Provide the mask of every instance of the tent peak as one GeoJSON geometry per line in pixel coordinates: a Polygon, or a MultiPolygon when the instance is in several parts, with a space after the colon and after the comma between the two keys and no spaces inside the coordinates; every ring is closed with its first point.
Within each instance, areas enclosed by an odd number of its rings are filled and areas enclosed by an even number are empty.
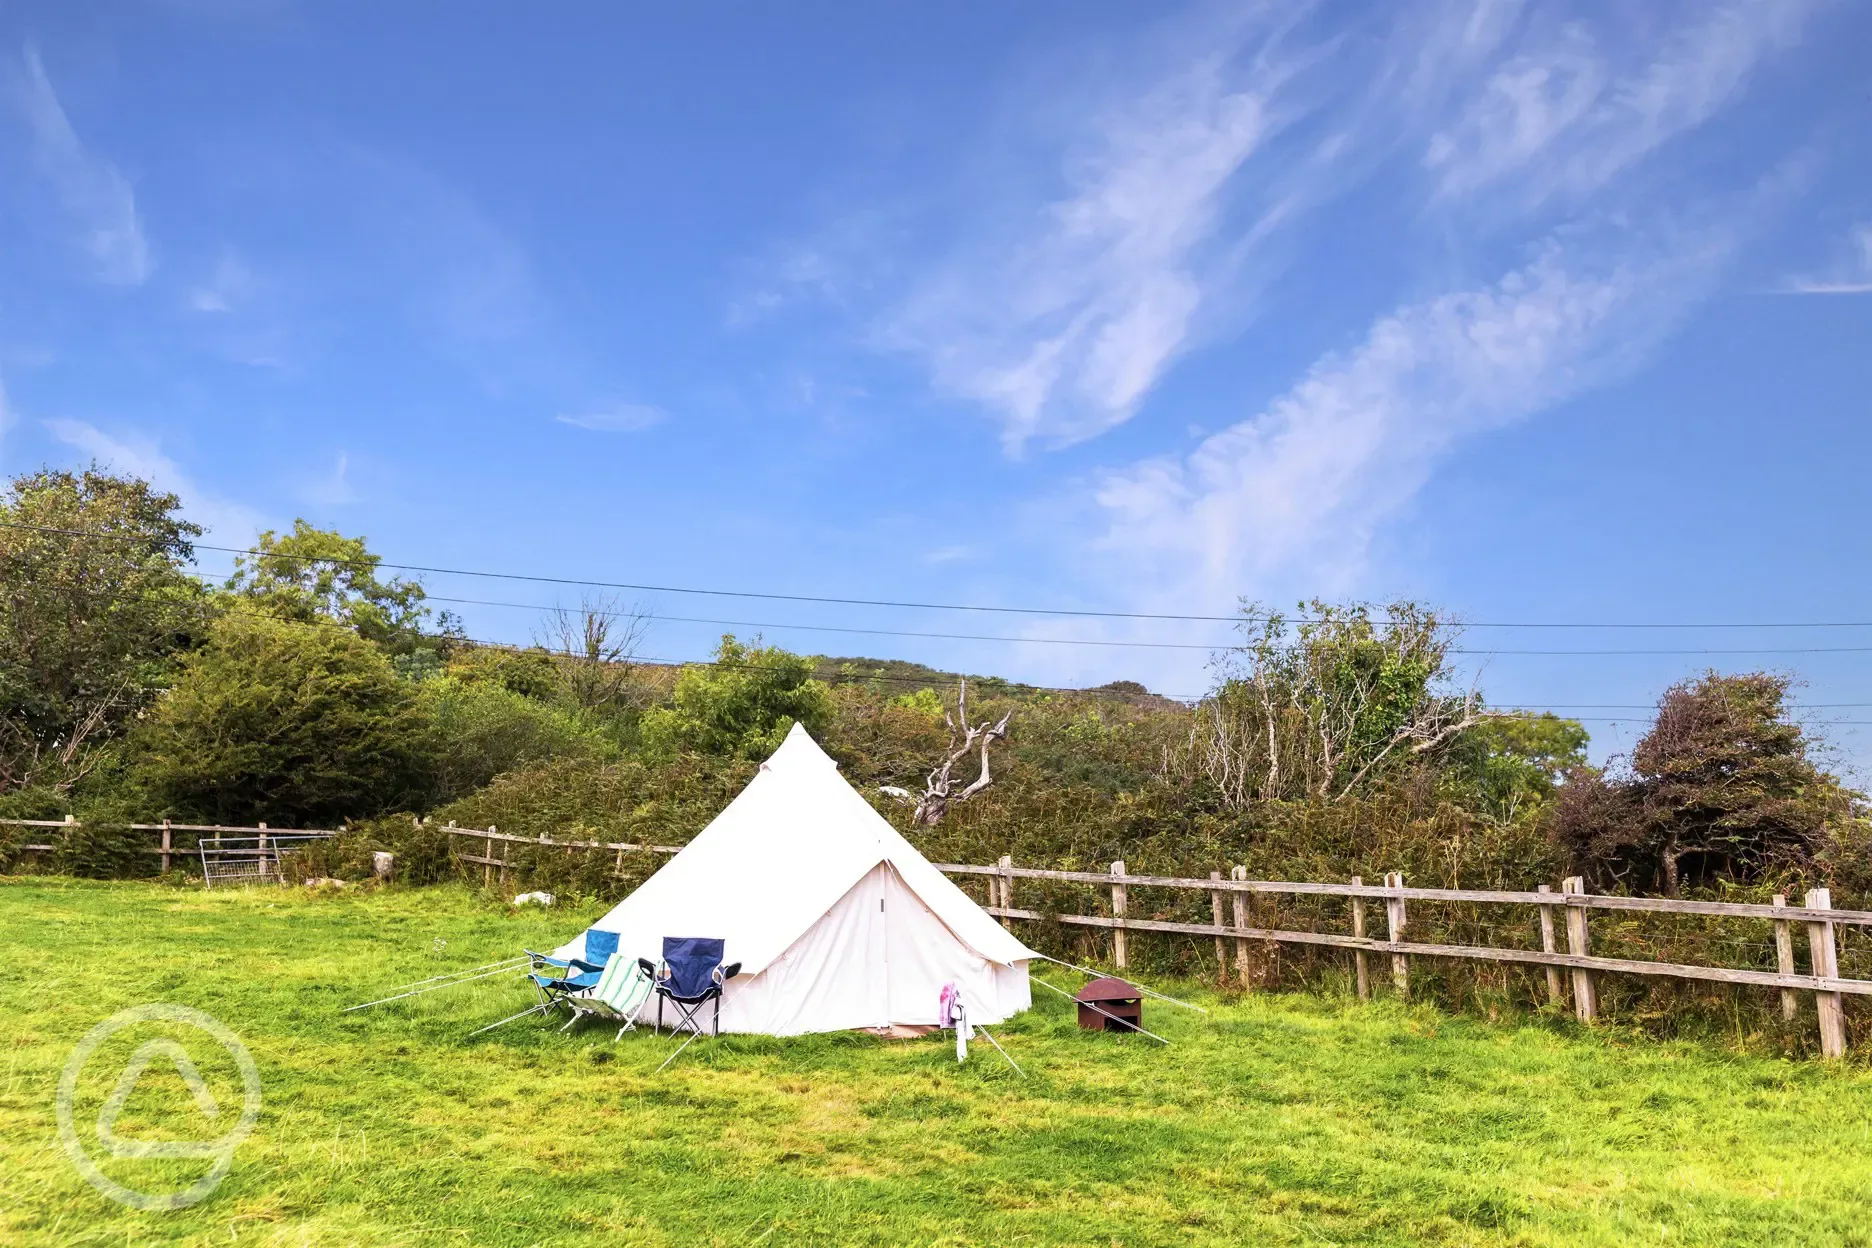
{"type": "Polygon", "coordinates": [[[837,764],[801,723],[795,721],[781,744],[762,765],[762,769],[766,770],[785,763],[791,765],[809,758],[836,769],[837,764]]]}

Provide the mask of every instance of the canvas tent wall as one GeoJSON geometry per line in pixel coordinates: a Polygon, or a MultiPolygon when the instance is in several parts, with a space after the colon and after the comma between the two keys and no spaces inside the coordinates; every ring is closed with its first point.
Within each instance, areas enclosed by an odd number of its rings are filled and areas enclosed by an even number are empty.
{"type": "MultiPolygon", "coordinates": [[[[1031,1005],[1027,963],[1035,955],[936,869],[844,780],[834,762],[797,724],[750,784],[686,847],[593,927],[619,935],[619,955],[657,960],[664,937],[722,937],[727,960],[743,966],[722,997],[722,1030],[778,1035],[936,1023],[941,987],[954,981],[977,1024],[999,1022],[1031,1005]]],[[[583,956],[583,936],[557,951],[561,957],[583,956]]]]}

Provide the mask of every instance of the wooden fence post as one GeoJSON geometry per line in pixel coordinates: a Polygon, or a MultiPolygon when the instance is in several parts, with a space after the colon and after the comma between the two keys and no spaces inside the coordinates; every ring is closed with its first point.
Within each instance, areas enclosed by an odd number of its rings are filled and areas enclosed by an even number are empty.
{"type": "MultiPolygon", "coordinates": [[[[511,874],[509,864],[512,842],[505,840],[501,840],[501,864],[499,868],[499,877],[504,891],[511,883],[511,874]]],[[[490,825],[489,832],[495,832],[495,825],[490,825]]]]}
{"type": "MultiPolygon", "coordinates": [[[[1356,988],[1359,1000],[1369,1000],[1370,994],[1368,955],[1362,948],[1354,951],[1356,988]]],[[[1364,898],[1355,896],[1351,903],[1353,936],[1360,939],[1366,938],[1366,916],[1364,898]]],[[[1362,886],[1362,877],[1355,875],[1350,878],[1353,886],[1362,886]]]]}
{"type": "Polygon", "coordinates": [[[172,852],[172,831],[169,819],[163,819],[161,833],[161,870],[166,875],[171,870],[172,852]]]}
{"type": "MultiPolygon", "coordinates": [[[[1575,967],[1571,974],[1576,1016],[1582,1023],[1593,1024],[1596,1020],[1597,1010],[1596,987],[1591,970],[1575,967]]],[[[1590,956],[1588,917],[1585,907],[1578,905],[1568,905],[1566,914],[1569,954],[1582,957],[1590,956]]],[[[1582,897],[1586,891],[1583,877],[1575,876],[1563,880],[1563,894],[1582,897]]]]}
{"type": "MultiPolygon", "coordinates": [[[[1119,969],[1127,969],[1128,963],[1125,923],[1127,903],[1126,885],[1115,881],[1112,885],[1112,910],[1115,923],[1113,930],[1114,962],[1119,969]]],[[[1110,874],[1120,880],[1126,873],[1125,864],[1121,859],[1110,864],[1110,874]]]]}
{"type": "MultiPolygon", "coordinates": [[[[1247,937],[1238,935],[1235,940],[1237,971],[1240,986],[1245,990],[1251,988],[1251,980],[1247,937]]],[[[1236,889],[1232,895],[1232,915],[1234,926],[1238,931],[1247,928],[1247,893],[1236,889]]],[[[1247,869],[1244,864],[1231,868],[1231,879],[1244,882],[1247,877],[1247,869]]]]}
{"type": "MultiPolygon", "coordinates": [[[[1405,901],[1402,897],[1390,897],[1386,902],[1389,939],[1393,943],[1403,941],[1407,919],[1405,901]]],[[[1409,996],[1409,958],[1401,953],[1393,953],[1391,959],[1394,984],[1400,996],[1409,996]]],[[[1398,872],[1390,872],[1385,876],[1385,887],[1393,889],[1402,889],[1404,885],[1404,875],[1398,872]]]]}
{"type": "MultiPolygon", "coordinates": [[[[1543,904],[1539,908],[1540,927],[1543,952],[1557,953],[1557,933],[1554,906],[1543,904]]],[[[1547,965],[1545,971],[1549,1003],[1559,1003],[1563,998],[1562,980],[1558,966],[1547,965]]],[[[1539,893],[1552,893],[1551,885],[1542,884],[1537,887],[1539,893]]]]}
{"type": "MultiPolygon", "coordinates": [[[[1839,992],[1822,990],[1815,993],[1823,1057],[1830,1059],[1843,1058],[1846,1050],[1842,996],[1839,992]]],[[[1811,973],[1817,978],[1838,978],[1837,953],[1833,922],[1821,920],[1807,923],[1811,973]]],[[[1822,910],[1831,909],[1830,889],[1817,887],[1806,892],[1805,905],[1808,909],[1822,910]]]]}
{"type": "MultiPolygon", "coordinates": [[[[1213,888],[1210,892],[1213,924],[1218,929],[1225,928],[1223,900],[1223,890],[1213,888]]],[[[1215,950],[1219,968],[1218,973],[1220,981],[1225,981],[1227,976],[1227,955],[1224,937],[1218,932],[1215,938],[1215,950]]],[[[1221,871],[1212,869],[1209,879],[1217,881],[1221,880],[1221,871]]]]}
{"type": "MultiPolygon", "coordinates": [[[[1012,856],[1003,854],[1000,858],[998,864],[1002,871],[1000,878],[1001,905],[1003,909],[1012,909],[1013,888],[1012,865],[1012,856]]],[[[1003,927],[1012,930],[1012,919],[1004,915],[1001,920],[1003,927]]]]}
{"type": "MultiPolygon", "coordinates": [[[[1791,923],[1785,920],[1776,920],[1774,925],[1778,972],[1785,975],[1796,974],[1795,952],[1791,923]]],[[[1798,1000],[1795,990],[1783,987],[1780,991],[1781,1014],[1784,1021],[1791,1022],[1798,1016],[1798,1000]]],[[[1771,900],[1774,908],[1787,908],[1787,895],[1776,893],[1771,900]]]]}

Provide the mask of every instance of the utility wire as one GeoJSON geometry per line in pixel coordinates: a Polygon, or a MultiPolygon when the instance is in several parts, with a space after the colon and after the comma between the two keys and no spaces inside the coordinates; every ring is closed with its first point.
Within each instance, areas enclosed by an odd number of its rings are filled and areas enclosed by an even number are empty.
{"type": "MultiPolygon", "coordinates": [[[[1101,687],[1046,686],[1000,678],[976,676],[977,682],[1003,685],[1011,690],[1134,699],[1144,695],[1190,704],[1203,700],[1207,695],[1147,691],[1143,695],[1101,687]]],[[[1570,706],[1539,707],[1514,705],[1484,712],[1497,719],[1536,718],[1564,709],[1629,709],[1637,711],[1655,711],[1654,704],[1577,704],[1570,706]]],[[[345,621],[323,617],[308,620],[244,606],[232,606],[224,600],[216,609],[303,627],[329,627],[355,633],[354,627],[345,621]]],[[[760,665],[721,660],[629,656],[627,662],[666,667],[702,666],[729,669],[755,669],[760,665]]],[[[517,652],[534,651],[563,657],[588,658],[576,650],[535,645],[531,647],[462,635],[451,635],[451,639],[465,644],[517,652]]],[[[939,677],[875,672],[863,674],[854,671],[850,676],[852,683],[889,683],[925,687],[941,682],[939,677]]],[[[1634,716],[1565,716],[1585,722],[1628,723],[1634,716]]],[[[1872,726],[1872,721],[1822,720],[1824,726],[1872,726]]],[[[1850,708],[1870,703],[1811,704],[1817,707],[1850,708]]],[[[741,622],[748,627],[787,627],[741,622]]],[[[828,656],[804,656],[823,660],[828,656]]],[[[1796,712],[1807,708],[1795,705],[1796,712]]]]}
{"type": "MultiPolygon", "coordinates": [[[[998,683],[1016,690],[1132,699],[1143,695],[1191,704],[1202,700],[1208,695],[1146,692],[1142,695],[1101,687],[1072,687],[1044,686],[998,678],[976,677],[978,682],[998,683]]],[[[1496,719],[1539,718],[1563,709],[1628,709],[1651,712],[1655,707],[1642,704],[1577,704],[1573,707],[1560,706],[1548,707],[1511,706],[1484,712],[1496,719]]],[[[351,632],[355,628],[344,621],[321,617],[310,621],[266,611],[231,606],[223,602],[219,609],[306,627],[328,626],[351,632]]],[[[756,668],[759,664],[738,664],[731,661],[661,658],[634,656],[625,661],[650,665],[675,667],[702,666],[722,668],[756,668]]],[[[745,627],[776,628],[803,627],[819,631],[854,632],[900,636],[944,636],[893,630],[862,630],[739,621],[690,621],[745,627]]],[[[932,677],[874,672],[863,676],[853,671],[851,680],[872,683],[886,682],[929,687],[932,677]]],[[[451,639],[476,646],[517,651],[529,649],[511,643],[454,635],[451,639]]],[[[1581,722],[1628,723],[1633,716],[1566,716],[1581,722]]],[[[532,650],[572,658],[588,657],[576,651],[535,645],[532,650]]],[[[1822,720],[1822,726],[1872,726],[1872,721],[1822,720]]],[[[482,604],[550,611],[558,608],[508,603],[482,604]]],[[[1872,705],[1860,703],[1810,704],[1817,707],[1845,708],[1872,705]]],[[[46,526],[23,526],[0,521],[0,526],[42,529],[46,526]]],[[[205,575],[189,574],[212,590],[205,575]]],[[[1049,640],[1017,638],[979,638],[983,640],[1049,640]]],[[[424,601],[473,601],[425,597],[424,601]]],[[[53,532],[83,534],[81,530],[48,530],[53,532]]],[[[1790,718],[1808,707],[1794,706],[1790,718]]],[[[1480,652],[1452,651],[1459,653],[1531,653],[1527,652],[1480,652]]],[[[602,615],[629,614],[622,612],[597,612],[602,615]]],[[[1662,651],[1656,653],[1715,653],[1662,651]]],[[[1576,651],[1547,653],[1598,653],[1576,651]]],[[[1736,653],[1775,653],[1740,651],[1736,653]]],[[[646,616],[651,619],[671,617],[646,616]]],[[[827,656],[805,656],[823,659],[827,656]]]]}
{"type": "MultiPolygon", "coordinates": [[[[617,610],[590,612],[609,619],[637,615],[648,621],[871,636],[1130,649],[1164,649],[1215,653],[1236,648],[1236,642],[1201,643],[969,634],[703,617],[670,616],[647,612],[617,610]]],[[[1451,647],[1447,653],[1475,657],[1516,656],[1544,656],[1551,657],[1772,655],[1854,653],[1872,653],[1872,645],[1841,647],[1740,648],[1569,649],[1561,650],[1451,647]]],[[[565,609],[554,605],[454,597],[424,593],[423,602],[549,612],[565,609]]],[[[1297,651],[1305,648],[1297,644],[1273,648],[1280,651],[1297,651]]]]}
{"type": "MultiPolygon", "coordinates": [[[[1114,698],[1132,703],[1141,698],[1153,698],[1190,705],[1202,701],[1209,695],[1150,691],[1139,694],[1103,687],[1049,686],[994,677],[968,676],[964,674],[959,677],[990,687],[986,692],[1019,694],[1038,693],[1114,698]]],[[[946,683],[951,673],[921,675],[855,671],[833,677],[834,681],[856,684],[891,684],[913,688],[926,688],[946,683]]],[[[715,659],[690,659],[631,655],[629,663],[666,668],[703,667],[730,670],[760,670],[761,664],[715,659]]],[[[349,633],[356,631],[343,621],[326,618],[306,620],[265,611],[224,605],[220,609],[252,618],[266,619],[291,626],[336,629],[349,633]]],[[[571,649],[527,645],[454,635],[449,640],[463,644],[518,653],[534,652],[575,659],[589,657],[571,649]]],[[[1484,711],[1485,716],[1501,719],[1540,719],[1553,712],[1524,706],[1484,711]]],[[[1630,723],[1639,716],[1568,716],[1562,717],[1583,722],[1630,723]]],[[[1823,720],[1817,727],[1872,726],[1872,721],[1823,720]]],[[[1656,707],[1631,704],[1634,710],[1655,711],[1656,707]]],[[[801,656],[822,659],[827,656],[801,656]]]]}
{"type": "MultiPolygon", "coordinates": [[[[852,606],[1109,619],[1241,623],[1243,616],[1109,611],[1048,607],[1025,607],[859,598],[611,581],[397,563],[379,559],[352,560],[326,556],[304,556],[260,549],[189,543],[192,549],[305,563],[318,563],[438,575],[461,576],[591,588],[852,606]]],[[[1872,620],[1856,621],[1670,623],[1666,622],[1595,622],[1575,621],[1451,623],[1473,628],[1662,629],[1779,629],[1872,627],[1872,620]]],[[[0,527],[52,534],[138,541],[136,535],[0,521],[0,527]]],[[[1489,651],[1485,653],[1814,653],[1810,650],[1762,651],[1706,650],[1702,651],[1489,651]]],[[[1294,623],[1318,622],[1314,617],[1290,616],[1294,623]]]]}

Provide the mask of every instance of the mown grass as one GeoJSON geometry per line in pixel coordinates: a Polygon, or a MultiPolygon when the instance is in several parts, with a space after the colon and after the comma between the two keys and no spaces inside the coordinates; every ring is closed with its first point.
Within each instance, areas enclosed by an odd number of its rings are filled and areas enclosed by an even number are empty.
{"type": "MultiPolygon", "coordinates": [[[[736,1244],[1872,1244],[1872,1075],[1579,1031],[1554,1019],[1500,1027],[1409,1006],[1304,996],[1203,997],[1209,1016],[1153,1006],[1148,1021],[1174,1044],[1079,1033],[1063,1001],[1039,990],[1037,1009],[996,1033],[1028,1073],[1020,1079],[986,1046],[958,1068],[948,1041],[887,1042],[857,1035],[699,1042],[659,1076],[670,1041],[593,1026],[565,1036],[524,1022],[470,1043],[464,1033],[526,1003],[518,985],[483,984],[355,1015],[337,1011],[388,986],[556,941],[591,913],[514,913],[456,887],[315,897],[280,889],[205,893],[146,884],[0,881],[0,1010],[10,1037],[0,1088],[0,1240],[25,1243],[736,1244]],[[66,1058],[89,1028],[117,1010],[155,1000],[202,1008],[238,1032],[260,1066],[265,1109],[220,1190],[191,1210],[135,1213],[104,1200],[79,1177],[57,1142],[53,1095],[66,1058]]],[[[157,1026],[114,1038],[85,1070],[76,1118],[85,1139],[132,1046],[165,1029],[190,1046],[224,1107],[240,1100],[231,1067],[195,1034],[157,1026]]],[[[120,1136],[205,1135],[178,1078],[154,1065],[117,1124],[120,1136]]],[[[119,1181],[178,1189],[206,1168],[204,1161],[106,1161],[119,1181]]]]}

